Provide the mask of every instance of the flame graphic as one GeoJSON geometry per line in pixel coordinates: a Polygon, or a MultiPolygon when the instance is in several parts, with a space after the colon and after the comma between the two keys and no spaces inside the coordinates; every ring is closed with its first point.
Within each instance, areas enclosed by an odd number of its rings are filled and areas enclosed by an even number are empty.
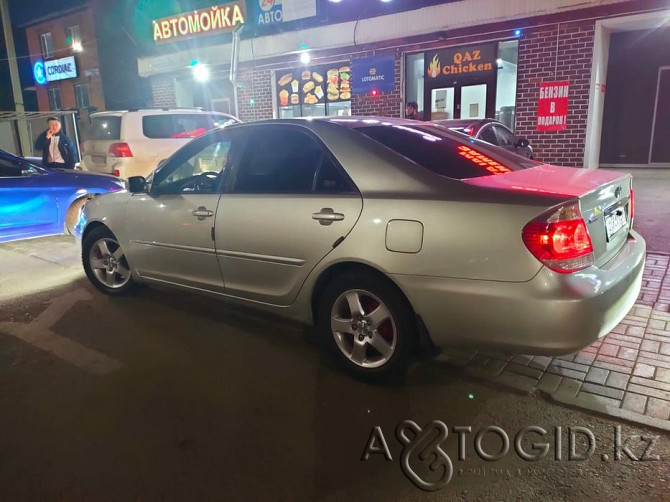
{"type": "Polygon", "coordinates": [[[441,70],[440,63],[439,59],[438,59],[437,55],[435,55],[429,65],[428,72],[429,77],[434,78],[435,78],[439,75],[441,70]]]}

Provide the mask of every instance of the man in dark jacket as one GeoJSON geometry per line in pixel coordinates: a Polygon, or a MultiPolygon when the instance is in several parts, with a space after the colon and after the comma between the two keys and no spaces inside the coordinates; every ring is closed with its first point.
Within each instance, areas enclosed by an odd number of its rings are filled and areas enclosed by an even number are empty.
{"type": "Polygon", "coordinates": [[[42,150],[42,161],[44,166],[58,168],[73,169],[75,165],[76,157],[75,149],[73,141],[61,131],[61,124],[58,118],[54,117],[47,118],[48,129],[41,134],[37,139],[35,143],[35,150],[42,150]]]}
{"type": "Polygon", "coordinates": [[[418,112],[418,104],[415,102],[411,101],[407,103],[406,108],[406,115],[405,115],[407,119],[416,120],[421,120],[421,116],[418,112]]]}

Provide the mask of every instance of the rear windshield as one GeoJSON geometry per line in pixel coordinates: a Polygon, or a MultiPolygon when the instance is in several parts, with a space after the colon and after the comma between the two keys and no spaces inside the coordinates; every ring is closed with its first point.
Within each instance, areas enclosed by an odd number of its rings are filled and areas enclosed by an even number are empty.
{"type": "Polygon", "coordinates": [[[121,116],[102,116],[100,117],[93,117],[91,121],[91,126],[87,133],[87,137],[91,140],[120,140],[121,116]]]}
{"type": "Polygon", "coordinates": [[[146,137],[154,139],[179,138],[191,138],[196,137],[215,127],[216,125],[208,114],[161,114],[159,115],[149,115],[142,118],[143,133],[146,137]]]}
{"type": "Polygon", "coordinates": [[[539,165],[539,163],[476,140],[458,139],[453,134],[438,127],[420,124],[400,125],[396,124],[355,127],[357,131],[375,140],[417,164],[438,174],[455,179],[464,179],[504,173],[528,168],[539,165]]]}

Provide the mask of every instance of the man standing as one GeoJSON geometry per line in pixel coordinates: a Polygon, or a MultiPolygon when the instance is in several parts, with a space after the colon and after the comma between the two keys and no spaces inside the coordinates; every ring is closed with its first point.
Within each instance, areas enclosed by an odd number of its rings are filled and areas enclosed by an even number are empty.
{"type": "Polygon", "coordinates": [[[43,165],[47,167],[58,168],[73,169],[75,165],[76,155],[73,141],[61,131],[61,124],[58,118],[52,116],[47,119],[48,129],[41,134],[37,139],[35,143],[35,150],[42,150],[42,159],[43,165]]]}
{"type": "Polygon", "coordinates": [[[421,120],[421,116],[418,112],[418,104],[415,102],[411,101],[407,103],[406,108],[406,117],[407,119],[416,120],[421,120]]]}

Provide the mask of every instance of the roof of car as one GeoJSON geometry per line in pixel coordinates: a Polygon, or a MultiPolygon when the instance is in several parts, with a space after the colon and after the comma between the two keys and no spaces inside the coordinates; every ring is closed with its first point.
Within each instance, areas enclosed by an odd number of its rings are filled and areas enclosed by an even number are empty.
{"type": "Polygon", "coordinates": [[[120,116],[129,113],[137,113],[150,114],[154,113],[159,114],[163,113],[180,114],[186,114],[201,113],[221,115],[233,117],[232,115],[222,112],[200,109],[202,108],[138,108],[140,109],[116,110],[111,110],[96,112],[91,114],[91,117],[102,116],[120,116]]]}
{"type": "Polygon", "coordinates": [[[482,126],[488,123],[500,123],[494,119],[487,118],[483,119],[447,119],[437,120],[433,121],[434,123],[445,126],[450,127],[466,127],[475,124],[478,126],[482,126]]]}

